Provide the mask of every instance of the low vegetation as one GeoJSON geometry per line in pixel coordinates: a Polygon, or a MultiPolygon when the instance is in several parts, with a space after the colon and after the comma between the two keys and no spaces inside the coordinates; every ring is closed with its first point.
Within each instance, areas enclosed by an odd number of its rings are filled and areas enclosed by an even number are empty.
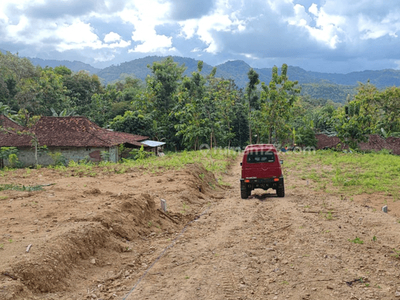
{"type": "MultiPolygon", "coordinates": [[[[169,170],[178,170],[189,164],[200,164],[207,170],[217,175],[226,171],[231,162],[235,159],[238,154],[236,151],[227,149],[215,149],[213,150],[187,151],[179,152],[168,152],[164,157],[148,156],[141,156],[141,158],[135,160],[131,159],[125,159],[119,163],[114,163],[107,161],[103,161],[98,164],[85,160],[79,162],[71,161],[67,164],[57,164],[47,167],[47,168],[62,172],[66,176],[96,177],[100,174],[122,174],[139,168],[146,172],[154,173],[169,170]]],[[[7,184],[0,186],[0,191],[8,189],[27,191],[31,191],[42,188],[40,186],[32,187],[7,184]]],[[[16,169],[6,167],[0,172],[0,176],[13,176],[16,169]]],[[[42,166],[34,170],[25,168],[23,176],[32,172],[40,172],[42,166]]]]}
{"type": "Polygon", "coordinates": [[[393,196],[394,201],[400,200],[400,194],[399,189],[400,183],[400,179],[398,175],[400,171],[400,157],[383,152],[379,153],[345,153],[321,150],[321,151],[297,154],[289,153],[285,155],[285,168],[290,172],[294,172],[299,173],[301,178],[307,182],[312,183],[316,189],[328,192],[346,192],[347,195],[356,195],[365,193],[384,192],[386,195],[393,196]]]}
{"type": "Polygon", "coordinates": [[[23,191],[38,191],[43,189],[43,186],[41,185],[29,186],[10,184],[0,184],[0,191],[8,190],[23,191]]]}

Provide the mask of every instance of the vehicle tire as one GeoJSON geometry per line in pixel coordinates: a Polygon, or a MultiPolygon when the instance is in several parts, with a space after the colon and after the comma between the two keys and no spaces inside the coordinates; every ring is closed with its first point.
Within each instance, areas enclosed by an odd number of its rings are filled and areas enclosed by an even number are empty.
{"type": "Polygon", "coordinates": [[[248,195],[252,192],[249,193],[248,189],[246,188],[247,189],[242,190],[244,189],[241,189],[241,197],[242,199],[246,199],[250,196],[248,195]]]}
{"type": "Polygon", "coordinates": [[[285,193],[284,186],[280,186],[282,187],[278,187],[276,191],[277,193],[277,197],[284,197],[285,195],[285,193]]]}
{"type": "Polygon", "coordinates": [[[251,196],[251,191],[253,190],[249,189],[251,190],[247,189],[247,198],[251,196]]]}

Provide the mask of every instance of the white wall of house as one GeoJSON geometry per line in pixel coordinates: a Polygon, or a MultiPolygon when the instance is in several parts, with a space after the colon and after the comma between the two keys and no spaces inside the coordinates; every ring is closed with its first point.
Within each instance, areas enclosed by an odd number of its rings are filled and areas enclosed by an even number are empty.
{"type": "MultiPolygon", "coordinates": [[[[112,147],[89,147],[85,148],[69,147],[64,147],[58,148],[54,147],[49,147],[49,152],[54,153],[60,152],[68,161],[72,160],[77,162],[81,160],[87,159],[94,162],[97,162],[101,160],[101,152],[105,151],[109,152],[110,156],[110,161],[114,162],[118,162],[118,146],[112,147]]],[[[31,166],[35,165],[35,152],[34,147],[28,147],[24,148],[19,148],[17,153],[19,161],[21,162],[24,167],[31,166]]],[[[54,160],[48,153],[42,153],[38,152],[38,164],[44,166],[50,165],[54,164],[54,160]]],[[[8,160],[5,160],[3,165],[8,166],[9,164],[8,160]]]]}
{"type": "Polygon", "coordinates": [[[119,158],[118,152],[118,147],[110,147],[109,150],[110,156],[109,160],[112,162],[118,162],[119,158]]]}

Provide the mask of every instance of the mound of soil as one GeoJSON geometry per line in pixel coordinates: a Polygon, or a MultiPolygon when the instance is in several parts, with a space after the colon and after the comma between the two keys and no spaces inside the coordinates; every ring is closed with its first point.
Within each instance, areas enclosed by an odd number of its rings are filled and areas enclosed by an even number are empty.
{"type": "Polygon", "coordinates": [[[317,149],[321,149],[334,148],[340,143],[340,139],[338,137],[334,136],[328,136],[324,134],[316,134],[317,144],[317,149]]]}
{"type": "Polygon", "coordinates": [[[50,169],[32,170],[28,176],[23,169],[15,171],[6,178],[2,178],[0,183],[29,186],[44,185],[44,191],[26,192],[7,190],[0,193],[0,299],[19,299],[23,297],[32,297],[38,293],[63,293],[79,289],[80,281],[95,280],[101,274],[106,277],[108,273],[125,265],[126,258],[136,254],[134,261],[130,261],[132,271],[142,265],[140,257],[146,242],[156,237],[172,237],[204,207],[214,194],[224,190],[216,182],[214,175],[198,165],[189,165],[185,170],[162,172],[158,174],[147,174],[142,170],[133,170],[125,174],[102,175],[97,177],[72,177],[50,169]],[[160,208],[161,197],[167,201],[167,212],[163,212],[160,208]],[[30,244],[29,252],[25,251],[30,244]]]}

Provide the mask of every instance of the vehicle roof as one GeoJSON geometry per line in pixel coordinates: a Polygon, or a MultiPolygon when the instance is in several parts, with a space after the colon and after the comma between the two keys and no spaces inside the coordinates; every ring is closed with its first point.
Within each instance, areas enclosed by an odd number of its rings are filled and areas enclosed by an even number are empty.
{"type": "Polygon", "coordinates": [[[250,152],[263,151],[268,151],[277,152],[276,149],[273,144],[254,144],[246,146],[245,151],[244,150],[245,154],[246,154],[250,152]]]}

